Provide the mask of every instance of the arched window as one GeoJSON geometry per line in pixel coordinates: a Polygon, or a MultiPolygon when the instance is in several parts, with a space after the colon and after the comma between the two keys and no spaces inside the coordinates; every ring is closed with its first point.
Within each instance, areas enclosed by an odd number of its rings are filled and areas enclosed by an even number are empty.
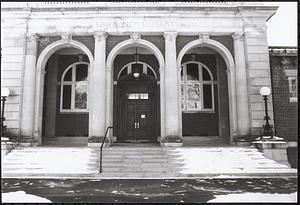
{"type": "Polygon", "coordinates": [[[141,73],[149,75],[156,79],[157,79],[156,73],[155,72],[152,67],[145,63],[141,62],[133,62],[126,65],[122,68],[118,74],[117,79],[118,79],[128,74],[132,73],[137,72],[141,74],[141,73]]]}
{"type": "Polygon", "coordinates": [[[193,61],[182,64],[181,77],[181,95],[182,111],[214,111],[214,83],[217,83],[213,80],[213,76],[211,72],[208,67],[201,63],[193,61]]]}
{"type": "Polygon", "coordinates": [[[62,75],[61,82],[61,90],[60,107],[60,111],[63,112],[86,112],[88,109],[88,101],[87,103],[88,97],[87,98],[88,92],[88,70],[89,64],[85,62],[78,62],[71,65],[66,69],[62,75]]]}

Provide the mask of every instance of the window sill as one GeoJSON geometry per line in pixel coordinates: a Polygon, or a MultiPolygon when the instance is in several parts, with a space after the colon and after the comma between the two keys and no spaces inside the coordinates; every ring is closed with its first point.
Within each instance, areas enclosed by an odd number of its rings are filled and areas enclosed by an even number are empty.
{"type": "Polygon", "coordinates": [[[90,112],[88,111],[60,111],[59,115],[60,114],[87,114],[90,112]]]}

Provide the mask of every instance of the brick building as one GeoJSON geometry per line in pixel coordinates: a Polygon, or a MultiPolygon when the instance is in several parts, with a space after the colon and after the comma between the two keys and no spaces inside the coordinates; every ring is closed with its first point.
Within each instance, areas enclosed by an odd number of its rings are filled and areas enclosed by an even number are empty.
{"type": "Polygon", "coordinates": [[[272,84],[273,102],[274,110],[274,116],[275,134],[280,137],[282,137],[287,141],[290,146],[295,146],[298,139],[298,99],[297,95],[298,85],[298,64],[297,47],[269,47],[270,59],[271,74],[272,84]]]}

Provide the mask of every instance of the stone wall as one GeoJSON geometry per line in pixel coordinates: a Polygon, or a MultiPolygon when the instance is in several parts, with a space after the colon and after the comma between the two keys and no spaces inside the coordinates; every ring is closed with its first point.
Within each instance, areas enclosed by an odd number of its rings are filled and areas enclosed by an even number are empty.
{"type": "Polygon", "coordinates": [[[7,99],[5,106],[5,113],[4,117],[6,118],[4,124],[6,124],[10,135],[18,136],[20,132],[21,105],[22,101],[22,80],[26,46],[26,37],[25,30],[26,22],[23,20],[17,19],[14,21],[1,21],[1,88],[10,88],[10,95],[7,99]],[[5,28],[5,30],[2,29],[5,28]]]}
{"type": "MultiPolygon", "coordinates": [[[[244,22],[245,32],[245,44],[246,62],[248,85],[249,106],[250,114],[250,119],[251,135],[258,135],[260,130],[264,124],[265,108],[263,99],[259,92],[260,88],[266,86],[271,88],[271,83],[270,68],[268,48],[267,41],[267,34],[266,30],[265,19],[261,19],[245,18],[245,24],[244,22]]],[[[268,98],[268,103],[269,115],[271,119],[270,123],[274,124],[273,108],[272,97],[272,92],[268,98]]]]}

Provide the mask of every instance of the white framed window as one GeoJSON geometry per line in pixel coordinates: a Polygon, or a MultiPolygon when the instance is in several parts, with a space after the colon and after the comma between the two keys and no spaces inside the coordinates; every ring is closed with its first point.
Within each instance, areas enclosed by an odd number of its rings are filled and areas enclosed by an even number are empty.
{"type": "Polygon", "coordinates": [[[128,74],[130,74],[134,72],[137,72],[141,74],[143,73],[144,74],[149,75],[156,79],[157,79],[157,76],[153,68],[149,65],[145,63],[139,61],[137,62],[132,62],[128,64],[121,68],[121,69],[118,74],[117,79],[119,79],[124,76],[128,74]]]}
{"type": "Polygon", "coordinates": [[[214,84],[216,84],[216,81],[214,81],[213,76],[210,70],[207,66],[202,63],[194,61],[190,61],[182,64],[181,77],[181,107],[183,112],[201,112],[203,111],[214,112],[215,109],[214,104],[214,84]]]}
{"type": "Polygon", "coordinates": [[[88,112],[88,80],[89,64],[85,62],[78,62],[72,64],[66,68],[62,75],[60,84],[61,88],[60,103],[60,112],[88,112]]]}
{"type": "Polygon", "coordinates": [[[291,77],[288,77],[289,89],[289,96],[290,102],[297,102],[297,87],[298,89],[297,82],[297,77],[295,76],[291,77]]]}

